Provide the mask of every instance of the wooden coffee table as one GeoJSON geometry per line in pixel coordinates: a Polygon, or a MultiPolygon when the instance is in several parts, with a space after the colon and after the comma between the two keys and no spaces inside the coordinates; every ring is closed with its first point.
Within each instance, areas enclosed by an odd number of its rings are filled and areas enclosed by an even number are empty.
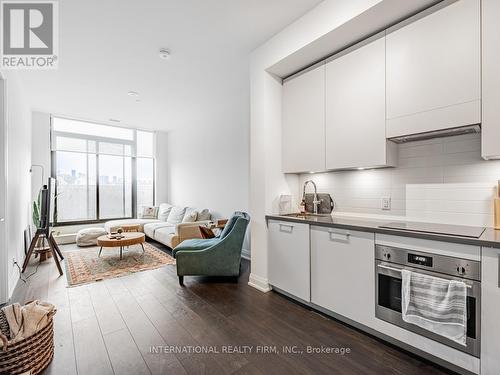
{"type": "Polygon", "coordinates": [[[98,256],[101,254],[103,247],[109,247],[113,248],[120,247],[120,259],[122,259],[123,247],[128,246],[140,244],[144,254],[144,248],[143,244],[145,241],[145,237],[144,233],[132,232],[128,233],[122,233],[123,237],[124,238],[118,239],[109,238],[109,235],[103,235],[97,238],[97,243],[100,248],[98,256]]]}

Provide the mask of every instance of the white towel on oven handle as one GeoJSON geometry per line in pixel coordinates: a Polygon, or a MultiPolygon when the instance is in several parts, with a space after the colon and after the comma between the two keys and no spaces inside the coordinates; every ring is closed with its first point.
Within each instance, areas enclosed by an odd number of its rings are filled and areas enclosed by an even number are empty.
{"type": "Polygon", "coordinates": [[[418,326],[434,333],[440,335],[460,344],[466,347],[467,315],[467,287],[465,283],[461,281],[444,279],[406,270],[402,270],[402,317],[404,321],[418,326]]]}

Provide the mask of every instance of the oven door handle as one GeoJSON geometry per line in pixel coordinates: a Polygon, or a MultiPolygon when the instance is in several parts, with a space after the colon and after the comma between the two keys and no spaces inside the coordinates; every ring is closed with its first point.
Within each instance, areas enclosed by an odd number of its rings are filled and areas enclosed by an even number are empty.
{"type": "MultiPolygon", "coordinates": [[[[376,265],[380,268],[386,269],[392,271],[400,273],[402,272],[403,268],[398,268],[389,266],[382,264],[380,264],[376,265]]],[[[468,284],[468,283],[464,281],[465,284],[467,288],[472,289],[472,286],[468,284]]]]}
{"type": "Polygon", "coordinates": [[[378,264],[378,267],[381,268],[397,272],[402,273],[400,272],[404,269],[392,267],[381,264],[378,264]]]}

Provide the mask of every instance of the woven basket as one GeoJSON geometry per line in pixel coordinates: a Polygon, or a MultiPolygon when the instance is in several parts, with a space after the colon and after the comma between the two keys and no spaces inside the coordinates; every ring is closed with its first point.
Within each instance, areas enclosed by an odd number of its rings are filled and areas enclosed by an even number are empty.
{"type": "Polygon", "coordinates": [[[0,350],[0,374],[18,375],[31,370],[31,375],[40,374],[48,365],[52,360],[54,352],[53,329],[53,314],[52,314],[46,327],[45,327],[32,336],[28,338],[15,343],[8,346],[7,351],[0,350]]]}

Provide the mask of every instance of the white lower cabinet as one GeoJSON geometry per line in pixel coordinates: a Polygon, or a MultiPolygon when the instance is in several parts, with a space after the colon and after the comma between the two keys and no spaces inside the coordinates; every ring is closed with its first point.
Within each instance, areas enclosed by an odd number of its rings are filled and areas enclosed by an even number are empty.
{"type": "Polygon", "coordinates": [[[481,318],[481,375],[487,375],[498,374],[500,370],[500,295],[499,276],[500,249],[482,247],[482,274],[481,287],[482,291],[481,318]]]}
{"type": "Polygon", "coordinates": [[[310,255],[309,232],[309,225],[300,223],[282,221],[268,220],[268,246],[269,282],[272,286],[282,290],[305,301],[310,302],[310,255]]]}
{"type": "Polygon", "coordinates": [[[363,324],[370,324],[374,318],[374,298],[375,293],[374,266],[374,233],[315,226],[311,226],[311,302],[326,309],[363,324]]]}

